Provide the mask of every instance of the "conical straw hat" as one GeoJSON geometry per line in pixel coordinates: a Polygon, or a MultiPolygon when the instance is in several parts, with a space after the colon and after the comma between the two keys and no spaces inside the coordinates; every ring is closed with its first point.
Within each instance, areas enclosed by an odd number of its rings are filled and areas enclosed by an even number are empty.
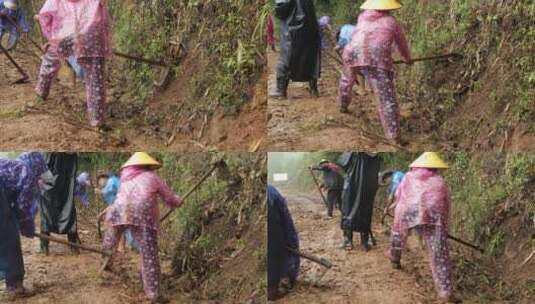
{"type": "Polygon", "coordinates": [[[435,168],[444,169],[449,168],[447,164],[440,158],[436,152],[424,152],[421,156],[416,159],[409,167],[414,168],[435,168]]]}
{"type": "Polygon", "coordinates": [[[135,152],[131,157],[122,167],[123,168],[131,166],[140,165],[153,166],[157,167],[161,167],[161,164],[145,152],[135,152]]]}
{"type": "Polygon", "coordinates": [[[401,8],[403,6],[396,0],[367,0],[362,4],[360,8],[364,10],[392,10],[401,8]]]}

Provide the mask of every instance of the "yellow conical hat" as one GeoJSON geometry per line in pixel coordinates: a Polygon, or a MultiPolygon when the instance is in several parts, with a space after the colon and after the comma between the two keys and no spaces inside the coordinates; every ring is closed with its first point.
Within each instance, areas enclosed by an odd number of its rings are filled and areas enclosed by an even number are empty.
{"type": "Polygon", "coordinates": [[[150,166],[161,167],[161,164],[145,152],[135,152],[131,157],[122,167],[123,168],[131,166],[140,165],[145,165],[150,166]]]}
{"type": "Polygon", "coordinates": [[[360,8],[364,10],[392,10],[401,8],[403,6],[396,0],[366,0],[361,6],[360,8]]]}
{"type": "Polygon", "coordinates": [[[449,168],[447,164],[440,158],[436,152],[424,152],[421,156],[416,159],[409,167],[414,168],[435,168],[444,169],[449,168]]]}

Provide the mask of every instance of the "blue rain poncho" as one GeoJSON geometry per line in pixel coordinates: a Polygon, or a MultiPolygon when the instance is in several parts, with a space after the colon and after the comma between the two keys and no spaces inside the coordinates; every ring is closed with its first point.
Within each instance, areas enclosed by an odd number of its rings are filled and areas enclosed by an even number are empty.
{"type": "Polygon", "coordinates": [[[42,154],[35,152],[21,154],[16,160],[0,159],[0,271],[0,279],[10,282],[19,282],[23,280],[24,274],[24,267],[19,233],[32,238],[35,231],[34,219],[37,208],[39,181],[40,176],[47,171],[46,163],[42,154]]]}
{"type": "Polygon", "coordinates": [[[268,287],[277,288],[282,278],[287,277],[291,280],[295,280],[298,276],[300,264],[300,257],[289,252],[287,247],[299,249],[299,242],[298,235],[288,208],[286,200],[278,191],[275,187],[268,185],[267,191],[268,201],[268,287]]]}
{"type": "Polygon", "coordinates": [[[120,185],[120,180],[117,176],[113,175],[110,175],[108,179],[106,184],[101,190],[102,197],[104,201],[108,206],[112,205],[116,198],[120,185]]]}
{"type": "Polygon", "coordinates": [[[388,189],[388,193],[390,194],[394,194],[396,191],[399,185],[403,179],[405,175],[405,173],[400,171],[397,171],[392,174],[392,180],[388,189]]]}
{"type": "Polygon", "coordinates": [[[351,40],[354,31],[355,29],[357,27],[351,24],[344,24],[340,29],[339,35],[337,39],[337,44],[338,48],[343,49],[351,40]]]}
{"type": "Polygon", "coordinates": [[[0,0],[0,42],[6,33],[10,33],[8,44],[5,48],[10,49],[14,47],[18,39],[18,35],[17,26],[22,30],[20,31],[27,33],[30,29],[25,16],[24,12],[20,6],[18,9],[14,10],[7,8],[4,4],[4,0],[0,0]],[[16,27],[10,20],[10,19],[16,22],[16,27]],[[6,16],[2,16],[5,14],[6,16]]]}

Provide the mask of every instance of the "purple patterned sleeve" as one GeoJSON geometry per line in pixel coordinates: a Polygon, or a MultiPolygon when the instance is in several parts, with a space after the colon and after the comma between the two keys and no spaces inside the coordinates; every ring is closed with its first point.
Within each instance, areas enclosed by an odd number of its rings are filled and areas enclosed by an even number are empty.
{"type": "Polygon", "coordinates": [[[411,54],[407,40],[402,28],[400,24],[396,21],[395,26],[395,35],[394,35],[397,48],[400,54],[404,59],[404,60],[408,61],[412,60],[411,55],[411,54]]]}
{"type": "Polygon", "coordinates": [[[183,201],[181,197],[175,194],[173,190],[158,176],[154,174],[155,178],[155,181],[157,185],[158,192],[160,196],[167,205],[172,208],[176,208],[180,206],[181,205],[183,201]]]}
{"type": "Polygon", "coordinates": [[[15,208],[16,216],[18,220],[23,234],[30,237],[33,233],[35,228],[34,219],[37,203],[36,199],[37,197],[35,192],[37,183],[35,175],[31,171],[29,167],[18,161],[2,160],[0,163],[0,171],[9,192],[16,193],[15,208]]]}

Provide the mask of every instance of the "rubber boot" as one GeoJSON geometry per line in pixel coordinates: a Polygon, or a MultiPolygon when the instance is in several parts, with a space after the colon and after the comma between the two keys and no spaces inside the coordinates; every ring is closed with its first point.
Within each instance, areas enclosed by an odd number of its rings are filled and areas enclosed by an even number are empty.
{"type": "Polygon", "coordinates": [[[353,235],[352,231],[348,230],[345,230],[344,233],[344,238],[342,243],[340,247],[342,249],[351,250],[354,248],[353,245],[353,235]]]}
{"type": "Polygon", "coordinates": [[[369,239],[369,233],[363,232],[360,233],[361,241],[361,245],[364,251],[366,251],[366,252],[370,250],[369,239]]]}
{"type": "Polygon", "coordinates": [[[281,288],[272,287],[268,287],[268,300],[271,301],[275,301],[283,297],[287,294],[287,291],[285,289],[281,288]]]}
{"type": "Polygon", "coordinates": [[[332,218],[333,216],[333,202],[328,202],[327,211],[327,216],[332,218]]]}
{"type": "Polygon", "coordinates": [[[318,85],[318,81],[317,79],[313,79],[309,81],[309,89],[311,96],[316,98],[319,97],[318,85]]]}
{"type": "MultiPolygon", "coordinates": [[[[40,242],[40,249],[39,253],[45,255],[45,256],[49,256],[49,241],[47,240],[41,239],[40,242]]],[[[51,235],[49,233],[43,232],[43,234],[47,235],[51,235]]]]}
{"type": "Polygon", "coordinates": [[[284,99],[288,98],[287,97],[287,91],[289,83],[289,80],[283,77],[279,77],[278,79],[277,77],[277,84],[276,89],[271,95],[270,93],[270,97],[284,99]]]}
{"type": "MultiPolygon", "coordinates": [[[[77,232],[70,234],[68,234],[68,241],[72,243],[79,244],[80,244],[79,239],[77,232]]],[[[80,254],[80,250],[78,248],[71,246],[70,245],[70,250],[72,255],[78,255],[80,254]]]]}

